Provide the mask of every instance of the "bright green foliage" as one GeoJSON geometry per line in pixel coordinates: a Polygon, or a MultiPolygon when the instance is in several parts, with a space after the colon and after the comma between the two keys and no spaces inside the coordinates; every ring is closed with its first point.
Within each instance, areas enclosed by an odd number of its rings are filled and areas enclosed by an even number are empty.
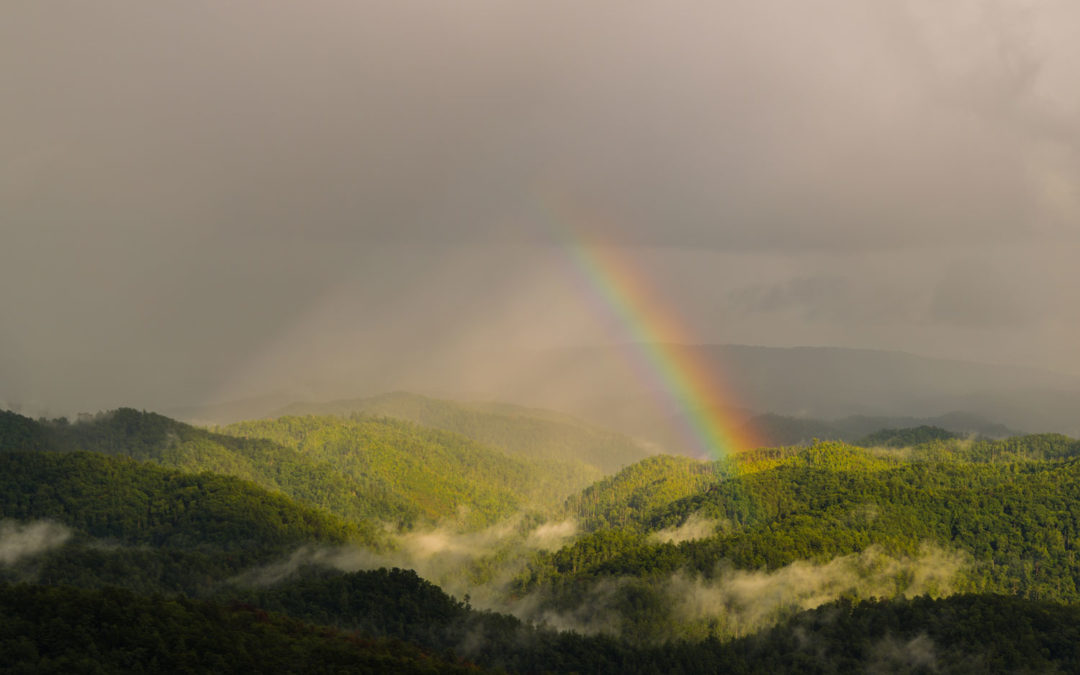
{"type": "Polygon", "coordinates": [[[359,530],[315,509],[303,507],[243,480],[209,474],[186,474],[123,458],[112,458],[85,452],[68,453],[13,452],[0,454],[0,517],[19,520],[50,519],[100,538],[113,538],[126,543],[194,549],[209,545],[225,551],[248,548],[251,544],[285,546],[305,541],[344,542],[359,536],[359,530]]]}
{"type": "MultiPolygon", "coordinates": [[[[924,541],[972,555],[973,563],[960,581],[964,588],[1016,594],[1028,598],[1080,602],[1080,567],[1077,563],[1080,529],[1080,459],[1015,463],[903,462],[839,444],[825,444],[787,457],[777,466],[716,482],[700,492],[652,511],[643,531],[658,531],[685,523],[692,516],[727,524],[711,537],[677,543],[658,543],[632,531],[596,532],[557,552],[538,556],[521,580],[521,591],[549,581],[563,584],[584,577],[667,574],[683,568],[712,576],[722,563],[744,569],[775,569],[799,560],[825,560],[878,546],[891,553],[914,553],[924,541]]],[[[1045,439],[1033,437],[1036,452],[1045,439]]],[[[1015,440],[1010,446],[1016,453],[1023,444],[1015,440]]]]}
{"type": "MultiPolygon", "coordinates": [[[[383,495],[366,495],[359,500],[352,494],[357,489],[331,465],[314,463],[293,450],[263,439],[236,438],[206,431],[157,414],[122,408],[71,424],[62,419],[41,425],[23,417],[24,423],[35,425],[38,435],[44,440],[40,449],[64,451],[84,450],[148,461],[187,472],[210,472],[233,476],[254,482],[265,488],[286,494],[304,503],[322,508],[360,523],[371,511],[363,501],[379,502],[383,495]]],[[[20,450],[19,444],[0,444],[0,450],[20,450]]]]}
{"type": "MultiPolygon", "coordinates": [[[[533,614],[604,626],[622,637],[588,637],[529,626],[509,616],[477,611],[407,570],[341,573],[304,566],[276,586],[244,589],[233,585],[301,547],[375,541],[373,534],[327,513],[332,508],[362,523],[375,518],[408,524],[452,520],[472,528],[561,499],[586,481],[575,464],[525,459],[488,448],[456,434],[389,419],[292,417],[236,425],[216,434],[151,414],[122,410],[92,420],[43,424],[9,413],[0,420],[0,520],[60,522],[75,531],[71,539],[25,559],[0,563],[0,652],[5,669],[27,672],[214,671],[437,671],[467,668],[454,654],[488,667],[527,672],[981,672],[1079,670],[1080,640],[1080,441],[1052,434],[992,441],[943,438],[934,429],[883,434],[880,448],[862,448],[836,443],[754,450],[725,465],[661,456],[648,458],[567,498],[561,514],[579,520],[586,532],[559,550],[534,554],[524,542],[542,519],[535,512],[512,522],[497,545],[486,539],[499,529],[464,535],[488,556],[462,562],[473,581],[501,579],[526,566],[510,589],[533,614]],[[854,592],[841,584],[805,606],[843,597],[807,613],[789,601],[760,621],[737,623],[748,599],[724,594],[734,579],[755,586],[786,574],[784,583],[795,584],[840,560],[881,561],[884,582],[854,592]],[[918,565],[942,562],[953,572],[943,590],[969,595],[853,602],[900,593],[918,565]],[[11,587],[2,582],[20,579],[95,588],[111,584],[143,593],[11,587]],[[682,603],[708,592],[707,612],[687,618],[682,603]],[[218,599],[218,605],[155,596],[163,590],[218,599]],[[173,464],[188,474],[148,463],[84,452],[80,448],[173,464]],[[255,479],[278,493],[234,477],[190,472],[206,467],[255,479]],[[294,619],[335,626],[317,630],[294,619]],[[291,614],[291,620],[252,607],[291,614]]],[[[936,580],[914,592],[943,593],[936,580]]]]}
{"type": "Polygon", "coordinates": [[[121,409],[72,424],[60,419],[44,425],[12,414],[0,421],[0,450],[19,450],[24,444],[64,451],[85,450],[146,460],[190,472],[211,472],[243,478],[359,524],[382,520],[405,527],[448,520],[470,527],[484,526],[524,508],[549,509],[596,478],[596,471],[580,463],[512,457],[452,433],[426,429],[407,422],[393,420],[292,417],[234,425],[217,433],[187,425],[157,414],[121,409]]]}
{"type": "Polygon", "coordinates": [[[367,515],[408,525],[458,517],[465,526],[477,527],[489,524],[525,508],[548,509],[589,483],[594,473],[582,465],[552,460],[529,460],[511,456],[449,432],[427,429],[400,420],[307,416],[237,423],[221,429],[223,433],[249,439],[265,438],[295,451],[316,466],[330,466],[356,487],[357,496],[374,493],[382,496],[367,515]]]}
{"type": "Polygon", "coordinates": [[[509,454],[531,458],[583,463],[597,468],[597,479],[604,473],[610,473],[651,454],[643,444],[625,436],[589,425],[569,415],[500,403],[467,403],[437,399],[403,392],[398,392],[367,398],[341,401],[324,404],[296,404],[283,411],[292,414],[305,414],[374,417],[386,417],[409,421],[423,426],[457,433],[485,445],[503,450],[509,454]]]}
{"type": "Polygon", "coordinates": [[[718,469],[712,464],[684,457],[658,455],[643,460],[624,469],[612,477],[603,479],[568,499],[566,505],[567,511],[580,519],[587,530],[596,530],[602,528],[631,526],[646,520],[654,509],[698,492],[719,480],[718,469]]]}
{"type": "Polygon", "coordinates": [[[777,448],[760,448],[740,454],[734,461],[734,472],[743,476],[785,466],[793,466],[831,471],[878,471],[895,467],[900,459],[894,456],[867,453],[864,449],[836,442],[820,442],[807,447],[792,446],[777,448]]]}
{"type": "Polygon", "coordinates": [[[1036,434],[996,440],[958,441],[944,441],[930,442],[913,449],[912,459],[931,459],[973,462],[986,462],[1001,463],[1064,459],[1080,456],[1080,441],[1058,434],[1036,434]]]}

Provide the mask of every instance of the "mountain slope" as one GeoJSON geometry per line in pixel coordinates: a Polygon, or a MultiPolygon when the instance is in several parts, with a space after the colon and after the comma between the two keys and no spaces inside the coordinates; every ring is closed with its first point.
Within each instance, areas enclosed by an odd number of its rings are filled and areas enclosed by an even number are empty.
{"type": "Polygon", "coordinates": [[[993,438],[1002,438],[1018,435],[1016,431],[973,415],[957,412],[923,418],[855,415],[839,419],[825,420],[769,414],[756,416],[748,422],[747,426],[764,446],[780,446],[810,443],[814,439],[862,443],[862,439],[883,429],[897,430],[924,427],[936,427],[958,436],[977,436],[993,438]]]}
{"type": "Polygon", "coordinates": [[[0,651],[4,656],[4,671],[10,673],[79,673],[185,672],[244,673],[269,672],[352,673],[457,673],[478,672],[478,667],[432,655],[399,641],[362,639],[326,627],[304,624],[294,619],[238,605],[228,606],[180,597],[140,596],[118,589],[90,590],[37,586],[0,586],[0,651]]]}
{"type": "Polygon", "coordinates": [[[628,437],[589,425],[566,414],[499,403],[468,403],[437,399],[404,392],[396,392],[379,396],[322,403],[296,403],[276,412],[273,417],[288,415],[360,415],[368,417],[386,417],[408,421],[427,427],[453,432],[514,455],[537,459],[556,459],[566,461],[578,461],[596,467],[604,473],[612,473],[625,465],[642,459],[652,453],[645,445],[628,437]]]}
{"type": "Polygon", "coordinates": [[[264,564],[307,544],[335,546],[351,543],[378,547],[380,536],[370,529],[344,522],[332,516],[236,478],[207,474],[186,474],[150,463],[92,453],[16,452],[0,453],[0,550],[0,578],[32,578],[43,582],[97,586],[113,584],[149,593],[164,590],[203,593],[251,565],[264,564]]]}
{"type": "Polygon", "coordinates": [[[847,596],[861,598],[925,593],[992,592],[1066,603],[1080,602],[1080,446],[1080,442],[1056,434],[994,441],[936,441],[914,449],[870,450],[837,444],[751,452],[737,472],[704,485],[693,494],[645,509],[623,526],[596,530],[553,552],[537,554],[515,584],[515,594],[541,596],[537,615],[596,615],[586,624],[617,625],[624,634],[647,640],[663,625],[670,635],[734,635],[767,625],[809,602],[847,596]],[[706,597],[717,596],[716,609],[681,615],[672,614],[673,597],[689,586],[706,597]],[[779,598],[756,613],[738,609],[757,595],[737,600],[752,589],[779,598]],[[622,608],[614,616],[585,609],[590,605],[622,608]]]}
{"type": "Polygon", "coordinates": [[[85,450],[145,460],[189,472],[208,471],[242,478],[358,523],[379,520],[407,527],[444,521],[474,527],[489,524],[522,508],[548,509],[599,476],[598,471],[579,463],[512,457],[454,434],[389,419],[290,418],[233,425],[217,433],[187,425],[157,414],[121,409],[70,424],[62,419],[44,424],[12,414],[0,420],[1,440],[12,439],[0,451],[32,446],[63,451],[85,450]]]}
{"type": "Polygon", "coordinates": [[[222,433],[240,438],[264,438],[295,451],[313,464],[332,464],[342,476],[367,491],[394,495],[405,507],[397,517],[408,524],[422,518],[430,522],[461,515],[464,523],[473,527],[488,524],[524,508],[546,509],[556,505],[566,496],[588,484],[598,473],[579,463],[512,457],[453,433],[428,429],[403,421],[385,419],[321,417],[308,416],[238,423],[221,429],[222,433]]]}

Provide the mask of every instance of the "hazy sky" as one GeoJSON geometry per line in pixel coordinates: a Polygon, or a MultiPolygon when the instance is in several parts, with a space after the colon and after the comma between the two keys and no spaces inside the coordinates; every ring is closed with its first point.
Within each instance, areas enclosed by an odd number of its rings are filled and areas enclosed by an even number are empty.
{"type": "Polygon", "coordinates": [[[857,346],[1045,367],[1080,374],[1080,86],[1080,4],[1066,0],[639,2],[630,0],[405,2],[234,0],[48,2],[13,0],[0,8],[0,402],[62,412],[127,404],[150,408],[296,387],[304,378],[420,370],[434,357],[475,358],[501,351],[618,341],[627,337],[588,302],[561,245],[570,232],[601,237],[617,247],[701,342],[857,346]]]}

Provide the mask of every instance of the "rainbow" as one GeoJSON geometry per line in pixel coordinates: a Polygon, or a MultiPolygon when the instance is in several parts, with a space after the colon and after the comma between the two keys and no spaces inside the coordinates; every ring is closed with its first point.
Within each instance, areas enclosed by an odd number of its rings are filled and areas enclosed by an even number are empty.
{"type": "Polygon", "coordinates": [[[693,341],[666,303],[654,293],[631,259],[618,248],[588,240],[578,232],[563,227],[563,247],[594,298],[615,316],[628,335],[629,341],[625,345],[638,371],[651,381],[652,391],[677,410],[683,433],[696,448],[701,457],[720,461],[731,460],[739,452],[757,447],[757,441],[748,425],[731,414],[731,396],[715,375],[716,367],[701,358],[700,351],[687,348],[693,341]]]}

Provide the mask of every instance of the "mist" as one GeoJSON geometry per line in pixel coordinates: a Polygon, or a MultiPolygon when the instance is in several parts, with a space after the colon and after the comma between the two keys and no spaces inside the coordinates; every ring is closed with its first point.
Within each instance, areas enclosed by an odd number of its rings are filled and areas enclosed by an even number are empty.
{"type": "MultiPolygon", "coordinates": [[[[542,585],[523,594],[515,583],[536,551],[550,551],[570,542],[578,530],[571,520],[530,525],[514,517],[477,532],[458,532],[446,527],[390,534],[391,546],[382,552],[358,547],[301,547],[279,561],[246,571],[231,581],[241,587],[279,584],[313,565],[347,572],[392,567],[410,569],[458,598],[468,598],[474,608],[511,614],[531,625],[588,635],[602,634],[643,643],[715,637],[730,639],[760,632],[795,614],[844,598],[862,599],[949,595],[965,587],[964,571],[971,567],[971,555],[925,543],[913,554],[891,554],[875,544],[862,551],[825,560],[799,560],[771,571],[727,568],[724,562],[710,575],[682,570],[655,578],[604,576],[580,580],[567,588],[542,585]]],[[[682,528],[654,533],[653,540],[680,541],[709,536],[721,524],[692,516],[682,528]]],[[[903,645],[888,645],[893,661],[901,655],[903,645]]]]}
{"type": "Polygon", "coordinates": [[[571,630],[585,635],[603,634],[639,642],[659,642],[684,639],[698,640],[711,636],[727,639],[753,634],[777,624],[800,611],[812,609],[844,597],[861,599],[951,595],[958,587],[962,572],[969,563],[968,556],[925,544],[915,555],[891,555],[874,545],[859,553],[841,556],[822,562],[801,560],[774,570],[721,570],[709,579],[683,570],[659,579],[602,577],[575,588],[571,596],[542,590],[511,603],[509,610],[522,619],[561,630],[571,630]]]}
{"type": "Polygon", "coordinates": [[[40,555],[65,544],[72,537],[72,531],[64,525],[48,521],[37,521],[24,523],[8,520],[0,520],[0,565],[13,565],[40,555]]]}

